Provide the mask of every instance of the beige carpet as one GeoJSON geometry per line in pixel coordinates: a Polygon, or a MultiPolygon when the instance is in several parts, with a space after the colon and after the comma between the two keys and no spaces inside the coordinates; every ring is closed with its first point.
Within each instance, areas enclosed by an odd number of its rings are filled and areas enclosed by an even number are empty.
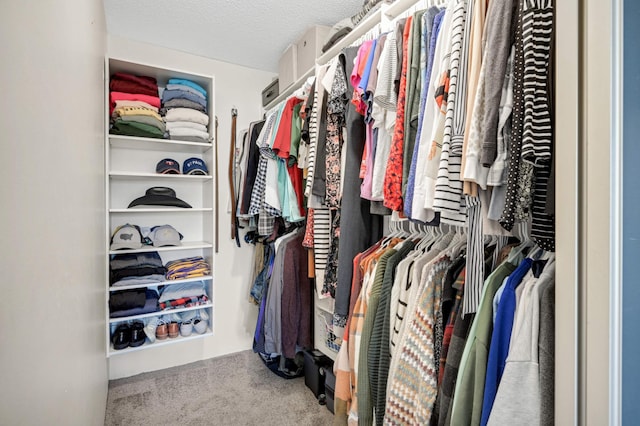
{"type": "Polygon", "coordinates": [[[286,380],[272,373],[252,351],[245,351],[239,353],[127,378],[110,381],[104,425],[262,425],[330,425],[334,418],[325,406],[319,405],[313,394],[304,384],[304,378],[286,380]]]}

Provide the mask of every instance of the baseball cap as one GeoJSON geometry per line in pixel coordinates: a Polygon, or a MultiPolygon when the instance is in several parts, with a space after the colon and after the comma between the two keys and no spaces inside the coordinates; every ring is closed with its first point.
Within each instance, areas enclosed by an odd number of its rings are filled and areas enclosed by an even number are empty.
{"type": "Polygon", "coordinates": [[[191,157],[184,161],[183,166],[183,174],[190,175],[208,175],[208,170],[206,165],[203,160],[195,157],[191,157]]]}
{"type": "Polygon", "coordinates": [[[148,237],[152,242],[154,247],[171,246],[177,246],[182,245],[180,241],[183,237],[177,230],[170,225],[163,225],[159,226],[155,226],[151,228],[151,231],[148,237]]]}
{"type": "Polygon", "coordinates": [[[139,228],[136,225],[126,224],[116,228],[112,235],[110,250],[131,249],[138,249],[142,247],[142,235],[139,228]]]}
{"type": "Polygon", "coordinates": [[[177,197],[175,192],[172,188],[166,187],[154,187],[147,189],[145,195],[134,200],[129,204],[128,208],[129,208],[141,205],[157,205],[187,208],[191,208],[192,206],[177,197]]]}
{"type": "Polygon", "coordinates": [[[166,158],[159,161],[156,166],[156,173],[163,174],[180,174],[179,162],[169,158],[166,158]]]}

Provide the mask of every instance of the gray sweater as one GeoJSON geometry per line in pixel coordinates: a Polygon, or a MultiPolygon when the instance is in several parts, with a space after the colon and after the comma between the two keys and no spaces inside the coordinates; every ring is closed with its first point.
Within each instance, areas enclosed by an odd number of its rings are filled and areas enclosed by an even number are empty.
{"type": "Polygon", "coordinates": [[[539,329],[540,323],[540,289],[545,287],[555,279],[555,262],[550,260],[538,279],[533,279],[526,284],[522,301],[518,308],[518,317],[514,324],[514,333],[504,371],[488,421],[487,425],[539,425],[541,418],[541,386],[538,355],[539,329]]]}
{"type": "Polygon", "coordinates": [[[484,133],[480,162],[485,167],[490,167],[496,156],[498,120],[502,89],[507,62],[514,39],[513,35],[517,19],[516,9],[518,2],[514,0],[492,0],[488,6],[486,23],[484,31],[484,45],[483,68],[487,67],[484,74],[484,113],[482,119],[484,133]]]}

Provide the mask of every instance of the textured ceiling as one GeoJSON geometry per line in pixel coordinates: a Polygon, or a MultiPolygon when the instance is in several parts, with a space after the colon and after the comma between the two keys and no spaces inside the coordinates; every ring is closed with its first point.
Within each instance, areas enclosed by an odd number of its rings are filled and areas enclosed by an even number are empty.
{"type": "Polygon", "coordinates": [[[340,20],[360,11],[364,0],[142,0],[104,0],[108,34],[114,35],[232,63],[267,71],[277,72],[278,59],[288,45],[295,42],[309,26],[317,24],[331,26],[340,20]]]}

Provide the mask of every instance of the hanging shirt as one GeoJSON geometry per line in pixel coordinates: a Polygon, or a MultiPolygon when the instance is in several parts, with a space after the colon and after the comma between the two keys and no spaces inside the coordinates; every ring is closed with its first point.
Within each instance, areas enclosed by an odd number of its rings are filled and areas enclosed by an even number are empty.
{"type": "Polygon", "coordinates": [[[403,59],[400,83],[400,89],[396,114],[396,121],[389,158],[386,168],[384,182],[384,206],[396,211],[402,211],[402,180],[403,158],[404,130],[404,115],[405,111],[408,58],[407,52],[409,40],[409,35],[412,21],[412,17],[408,17],[403,34],[403,59]]]}

